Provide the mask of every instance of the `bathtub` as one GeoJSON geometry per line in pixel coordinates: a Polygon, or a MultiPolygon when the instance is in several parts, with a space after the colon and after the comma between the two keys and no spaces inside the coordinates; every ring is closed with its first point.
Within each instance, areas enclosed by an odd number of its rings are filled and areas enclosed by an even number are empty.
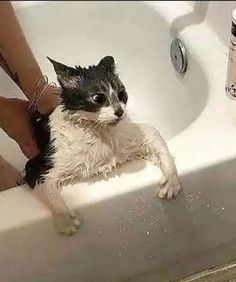
{"type": "MultiPolygon", "coordinates": [[[[132,118],[155,126],[165,138],[174,157],[183,182],[183,189],[177,200],[169,201],[157,199],[157,184],[161,174],[159,170],[150,164],[142,162],[130,163],[120,169],[107,180],[99,179],[95,182],[78,184],[65,188],[63,192],[69,205],[79,212],[83,223],[78,233],[71,237],[62,237],[54,231],[51,214],[26,185],[14,188],[0,193],[0,281],[5,282],[77,281],[81,282],[146,281],[171,281],[227,261],[233,258],[236,252],[236,159],[236,130],[228,113],[227,101],[224,92],[227,58],[227,47],[222,42],[216,32],[203,20],[197,20],[188,2],[145,1],[129,2],[74,2],[22,1],[13,3],[26,36],[44,73],[52,80],[56,79],[46,55],[70,65],[80,64],[85,66],[96,63],[104,56],[109,54],[115,57],[120,76],[127,88],[129,95],[128,109],[132,118]],[[169,58],[169,47],[174,37],[182,39],[186,46],[188,55],[188,68],[185,76],[180,76],[175,73],[169,58]]],[[[14,142],[8,139],[4,133],[0,132],[0,153],[19,169],[23,171],[25,160],[14,142]]],[[[1,87],[5,93],[18,97],[23,95],[1,70],[1,87]]]]}

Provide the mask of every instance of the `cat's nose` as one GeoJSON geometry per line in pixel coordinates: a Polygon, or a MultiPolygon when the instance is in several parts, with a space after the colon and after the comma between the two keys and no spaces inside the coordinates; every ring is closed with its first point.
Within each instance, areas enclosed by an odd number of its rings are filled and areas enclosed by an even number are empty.
{"type": "Polygon", "coordinates": [[[124,113],[124,110],[122,108],[118,108],[120,109],[115,110],[114,114],[118,117],[120,118],[120,116],[121,118],[124,113]]]}

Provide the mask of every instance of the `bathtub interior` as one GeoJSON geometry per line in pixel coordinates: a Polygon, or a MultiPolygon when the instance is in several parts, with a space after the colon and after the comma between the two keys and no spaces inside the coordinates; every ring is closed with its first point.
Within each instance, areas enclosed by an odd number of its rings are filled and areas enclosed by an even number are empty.
{"type": "MultiPolygon", "coordinates": [[[[57,81],[52,66],[46,58],[48,56],[70,65],[80,64],[84,66],[98,63],[103,56],[110,54],[115,57],[117,64],[117,70],[128,91],[129,96],[128,113],[134,121],[147,123],[157,128],[166,140],[171,138],[183,131],[195,121],[206,105],[208,97],[208,88],[207,81],[203,72],[193,57],[189,56],[188,71],[184,77],[177,76],[173,70],[169,56],[169,49],[172,37],[168,29],[168,25],[164,18],[147,5],[141,2],[73,2],[43,2],[16,8],[17,15],[23,28],[26,37],[43,71],[51,81],[57,81]],[[191,73],[197,73],[202,83],[196,87],[191,73]]],[[[1,130],[0,134],[1,146],[0,151],[13,165],[22,170],[26,161],[14,142],[10,141],[1,130]]],[[[23,96],[1,70],[1,85],[6,93],[10,93],[14,96],[23,96]]]]}
{"type": "MultiPolygon", "coordinates": [[[[48,75],[51,79],[55,80],[51,64],[47,61],[46,55],[70,65],[80,64],[84,66],[98,63],[103,56],[110,54],[114,56],[117,62],[117,69],[128,90],[129,96],[128,111],[135,120],[145,122],[157,127],[166,138],[170,138],[184,130],[196,119],[203,109],[208,97],[207,88],[203,78],[201,89],[196,90],[188,82],[188,75],[184,81],[177,78],[173,70],[169,57],[169,49],[172,37],[168,31],[167,23],[162,17],[147,5],[141,2],[118,2],[114,1],[104,2],[61,2],[56,1],[22,8],[17,10],[17,14],[25,32],[26,37],[43,69],[44,73],[48,75]]],[[[192,64],[190,59],[190,70],[192,64]]]]}
{"type": "MultiPolygon", "coordinates": [[[[156,194],[156,186],[160,173],[151,165],[140,163],[128,165],[107,181],[100,181],[94,185],[81,184],[79,188],[75,185],[64,191],[67,202],[81,213],[82,225],[80,232],[67,240],[55,234],[50,213],[43,206],[28,190],[26,186],[9,190],[0,193],[0,211],[1,273],[3,281],[34,281],[34,276],[37,281],[137,281],[169,281],[231,258],[235,251],[235,209],[233,200],[235,196],[234,181],[235,161],[231,160],[183,174],[184,189],[177,202],[159,201],[156,194]]],[[[212,157],[218,150],[222,153],[229,143],[218,144],[230,130],[225,126],[220,135],[218,128],[227,121],[222,117],[222,99],[215,95],[223,81],[218,74],[212,74],[202,67],[194,51],[190,47],[188,73],[181,79],[174,72],[169,59],[169,48],[172,38],[170,34],[170,25],[162,14],[143,2],[74,2],[43,2],[17,9],[17,14],[30,44],[45,74],[55,81],[51,66],[44,57],[48,56],[72,65],[77,64],[87,65],[93,64],[106,54],[113,54],[116,59],[121,78],[127,86],[130,95],[129,108],[134,120],[141,120],[157,127],[165,137],[177,158],[178,167],[182,168],[191,162],[202,163],[201,155],[212,157]],[[201,136],[207,136],[206,143],[201,136]],[[211,117],[211,110],[215,115],[211,117]],[[189,158],[189,162],[183,162],[189,158]]],[[[0,153],[14,161],[19,168],[23,168],[24,160],[16,145],[2,134],[0,153]]],[[[206,45],[206,65],[211,69],[215,58],[209,52],[210,45],[206,45]]],[[[15,86],[6,84],[12,89],[13,95],[22,95],[15,86]]],[[[192,32],[186,33],[186,45],[192,36],[197,37],[192,32]]],[[[162,4],[165,11],[171,9],[167,2],[162,4]]],[[[222,55],[217,53],[221,67],[222,55]]],[[[201,40],[202,32],[200,32],[196,45],[201,40]]]]}

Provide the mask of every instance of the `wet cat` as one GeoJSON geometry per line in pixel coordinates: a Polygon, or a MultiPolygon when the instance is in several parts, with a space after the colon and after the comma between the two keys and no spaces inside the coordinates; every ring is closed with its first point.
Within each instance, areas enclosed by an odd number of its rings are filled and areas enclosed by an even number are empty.
{"type": "Polygon", "coordinates": [[[114,57],[106,56],[95,66],[87,68],[66,66],[49,58],[54,67],[58,81],[61,87],[60,104],[49,117],[39,116],[33,121],[36,131],[36,137],[41,154],[27,162],[25,179],[31,187],[43,190],[49,206],[55,217],[58,231],[66,235],[73,235],[79,226],[79,221],[74,212],[67,208],[61,193],[61,187],[96,175],[104,175],[112,171],[116,166],[135,159],[146,159],[161,167],[163,176],[160,182],[159,196],[171,198],[177,195],[180,189],[180,183],[174,163],[166,144],[157,130],[147,125],[131,123],[126,112],[126,105],[129,98],[125,87],[117,75],[114,57]]]}

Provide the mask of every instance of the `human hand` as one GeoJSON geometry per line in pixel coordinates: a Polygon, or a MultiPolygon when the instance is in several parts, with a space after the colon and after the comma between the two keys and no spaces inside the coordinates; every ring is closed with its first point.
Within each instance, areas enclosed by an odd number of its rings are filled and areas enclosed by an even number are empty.
{"type": "Polygon", "coordinates": [[[60,88],[53,82],[49,83],[48,80],[47,76],[42,76],[38,81],[35,90],[31,93],[29,101],[30,101],[30,110],[34,111],[35,110],[39,111],[41,114],[45,115],[49,115],[52,113],[59,103],[60,92],[60,88]]]}
{"type": "Polygon", "coordinates": [[[53,85],[48,84],[48,85],[39,95],[39,97],[35,105],[36,109],[42,114],[51,114],[58,104],[59,102],[59,88],[58,88],[53,85]]]}
{"type": "Polygon", "coordinates": [[[0,126],[8,135],[8,136],[16,141],[27,158],[32,158],[36,156],[39,152],[38,148],[33,136],[33,129],[31,123],[29,112],[28,107],[29,109],[29,102],[27,101],[14,98],[6,98],[0,97],[0,126]]]}

